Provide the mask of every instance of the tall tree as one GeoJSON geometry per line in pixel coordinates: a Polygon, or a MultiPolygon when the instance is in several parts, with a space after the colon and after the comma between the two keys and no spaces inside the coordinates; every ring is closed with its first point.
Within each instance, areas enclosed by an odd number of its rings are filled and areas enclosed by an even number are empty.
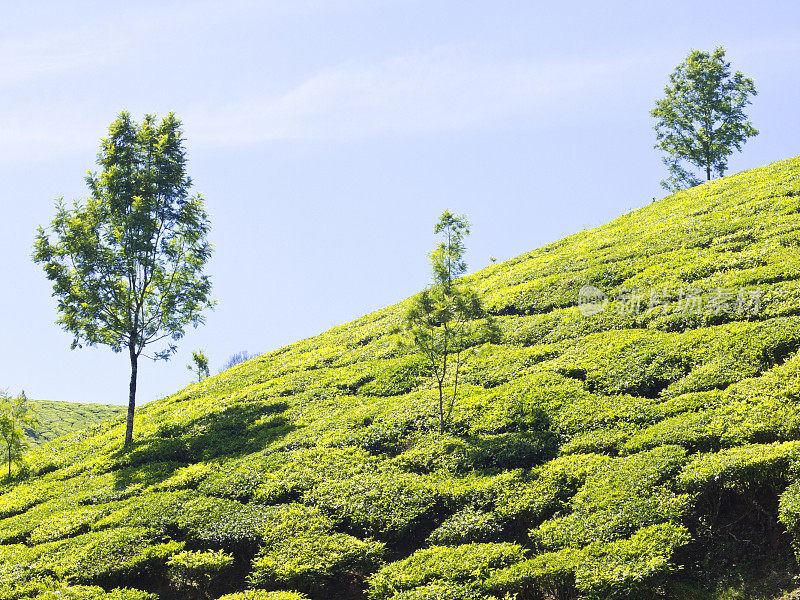
{"type": "Polygon", "coordinates": [[[711,180],[713,171],[722,176],[727,168],[727,160],[734,150],[741,151],[743,142],[759,133],[747,118],[743,109],[750,103],[750,97],[757,94],[752,79],[746,77],[740,72],[731,73],[730,63],[725,60],[725,49],[720,46],[711,53],[694,49],[670,76],[670,83],[665,89],[665,95],[650,113],[656,120],[655,129],[658,142],[655,147],[665,153],[663,161],[669,170],[669,177],[662,181],[662,186],[669,190],[675,191],[699,184],[701,180],[693,172],[682,165],[684,161],[704,171],[707,181],[711,180]]]}
{"type": "Polygon", "coordinates": [[[139,357],[144,355],[155,360],[166,360],[173,354],[188,325],[196,327],[204,322],[203,311],[214,304],[210,299],[211,281],[202,271],[213,250],[207,240],[209,221],[200,195],[188,195],[192,183],[186,172],[186,154],[180,121],[171,113],[160,121],[148,114],[139,125],[125,111],[110,125],[108,137],[102,140],[97,162],[102,171],[85,177],[91,196],[68,209],[60,198],[56,204],[57,212],[50,226],[55,239],[51,241],[49,232],[40,226],[35,243],[34,260],[42,264],[58,301],[59,324],[73,335],[72,348],[105,344],[115,352],[128,352],[131,370],[125,446],[132,442],[139,357]],[[147,347],[155,349],[150,355],[142,354],[147,347]]]}
{"type": "Polygon", "coordinates": [[[477,293],[468,285],[459,279],[466,271],[464,237],[470,234],[468,222],[464,216],[457,216],[446,210],[433,230],[443,239],[430,254],[433,277],[432,285],[415,297],[405,316],[405,331],[413,347],[425,357],[436,383],[438,394],[436,409],[440,433],[444,433],[448,427],[459,393],[459,377],[464,351],[479,339],[497,339],[498,331],[493,320],[487,316],[477,293]],[[477,319],[482,319],[478,327],[473,322],[477,319]]]}
{"type": "Polygon", "coordinates": [[[35,414],[29,405],[24,392],[14,399],[4,393],[0,392],[0,437],[3,443],[3,449],[6,454],[8,479],[11,479],[11,471],[13,462],[18,461],[22,458],[24,451],[28,448],[28,444],[25,433],[25,429],[34,426],[37,421],[35,414]]]}

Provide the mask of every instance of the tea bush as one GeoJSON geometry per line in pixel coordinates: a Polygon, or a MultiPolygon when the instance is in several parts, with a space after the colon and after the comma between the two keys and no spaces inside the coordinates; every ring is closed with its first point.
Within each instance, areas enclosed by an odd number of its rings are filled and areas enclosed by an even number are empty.
{"type": "Polygon", "coordinates": [[[369,598],[380,600],[391,597],[394,593],[419,587],[429,583],[438,581],[460,584],[474,584],[491,575],[494,571],[524,559],[524,551],[519,545],[506,543],[494,544],[482,544],[475,543],[456,546],[435,546],[417,551],[406,559],[387,565],[370,578],[369,598]]]}
{"type": "Polygon", "coordinates": [[[476,542],[490,542],[500,538],[503,530],[502,524],[497,514],[483,511],[468,506],[447,519],[429,535],[428,541],[433,544],[447,545],[462,544],[476,542]]]}
{"type": "Polygon", "coordinates": [[[264,531],[264,545],[254,561],[250,581],[251,585],[268,587],[277,585],[317,591],[331,584],[338,573],[359,573],[366,575],[379,563],[383,550],[383,544],[370,540],[361,540],[346,534],[334,532],[331,521],[315,509],[301,505],[289,505],[275,514],[272,524],[264,531]]]}
{"type": "Polygon", "coordinates": [[[234,561],[234,557],[222,551],[184,551],[173,555],[167,560],[168,576],[178,589],[194,589],[207,596],[210,585],[219,575],[223,571],[231,567],[234,561]]]}
{"type": "Polygon", "coordinates": [[[766,570],[786,578],[795,569],[787,539],[799,547],[800,383],[800,158],[713,181],[646,205],[600,227],[587,230],[468,276],[503,334],[497,339],[478,339],[463,355],[463,371],[449,429],[442,434],[436,429],[435,392],[425,360],[398,345],[396,337],[408,300],[261,356],[137,409],[134,444],[123,449],[124,423],[111,420],[48,442],[26,455],[26,465],[0,484],[0,600],[90,598],[122,600],[191,599],[205,595],[230,600],[381,599],[408,600],[540,599],[635,600],[677,597],[675,582],[724,589],[726,578],[739,577],[747,585],[766,570]],[[579,305],[579,290],[594,285],[608,297],[594,316],[579,305]]]}
{"type": "Polygon", "coordinates": [[[272,592],[261,590],[249,590],[247,591],[223,595],[218,600],[307,600],[307,596],[301,593],[285,591],[272,591],[272,592]]]}

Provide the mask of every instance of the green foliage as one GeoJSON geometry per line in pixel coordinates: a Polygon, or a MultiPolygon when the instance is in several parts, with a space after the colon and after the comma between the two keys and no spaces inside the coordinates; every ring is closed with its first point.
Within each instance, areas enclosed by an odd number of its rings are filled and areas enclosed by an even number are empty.
{"type": "Polygon", "coordinates": [[[171,113],[159,123],[153,115],[146,115],[141,124],[136,124],[125,111],[110,125],[108,138],[102,140],[97,162],[102,169],[100,174],[89,173],[86,180],[91,196],[83,203],[76,202],[68,209],[60,199],[51,226],[54,241],[43,227],[38,228],[33,259],[42,265],[48,278],[53,282],[53,294],[58,300],[59,324],[73,336],[72,347],[106,345],[116,352],[127,351],[131,362],[130,409],[126,431],[126,445],[131,442],[138,359],[146,347],[168,339],[166,347],[153,353],[155,359],[167,359],[176,349],[175,342],[183,336],[187,325],[197,326],[203,322],[202,310],[210,305],[210,279],[201,273],[212,251],[206,237],[209,227],[201,196],[189,197],[191,182],[185,171],[186,156],[180,121],[171,113]]]}
{"type": "Polygon", "coordinates": [[[706,490],[709,486],[760,485],[767,484],[783,487],[791,475],[797,472],[798,461],[800,461],[800,441],[782,443],[745,445],[718,452],[698,455],[686,466],[679,479],[680,484],[685,488],[692,491],[706,490]]]}
{"type": "Polygon", "coordinates": [[[682,526],[668,523],[641,528],[629,539],[615,541],[610,543],[594,542],[585,549],[585,561],[576,568],[576,587],[591,598],[604,599],[642,597],[651,594],[654,587],[676,568],[670,561],[675,550],[690,541],[688,531],[682,526]]]}
{"type": "Polygon", "coordinates": [[[780,495],[779,514],[779,519],[791,534],[793,537],[795,550],[798,557],[800,557],[800,481],[795,481],[780,495]]]}
{"type": "Polygon", "coordinates": [[[474,543],[457,546],[435,546],[417,551],[408,558],[385,566],[371,578],[369,595],[371,599],[380,600],[391,597],[394,592],[412,589],[433,582],[442,582],[473,585],[491,575],[494,571],[524,560],[524,551],[519,545],[506,543],[495,544],[491,543],[483,544],[474,543]]]}
{"type": "Polygon", "coordinates": [[[5,461],[7,465],[7,479],[11,480],[12,470],[12,463],[20,461],[28,445],[25,435],[25,428],[33,426],[36,421],[35,415],[28,403],[24,393],[13,399],[0,390],[0,440],[5,456],[5,461]]]}
{"type": "Polygon", "coordinates": [[[518,519],[524,524],[539,523],[554,513],[582,487],[588,478],[596,473],[604,466],[612,461],[609,457],[599,454],[578,454],[556,458],[533,472],[531,481],[521,480],[513,481],[498,492],[495,502],[498,514],[507,519],[518,519]]]}
{"type": "Polygon", "coordinates": [[[568,505],[570,512],[547,521],[532,532],[534,538],[547,548],[580,547],[596,541],[611,541],[631,534],[641,527],[664,522],[679,522],[689,506],[689,496],[674,493],[665,483],[670,477],[675,475],[685,461],[685,452],[680,448],[665,446],[653,450],[610,461],[591,473],[568,505]]]}
{"type": "Polygon", "coordinates": [[[345,572],[367,574],[378,564],[383,550],[382,544],[369,540],[361,540],[346,534],[333,532],[332,522],[316,509],[300,505],[288,505],[277,514],[269,528],[264,531],[264,545],[253,563],[253,570],[250,577],[250,583],[259,586],[286,586],[309,590],[320,590],[328,586],[337,575],[345,572]]]}
{"type": "Polygon", "coordinates": [[[104,422],[116,420],[125,414],[125,407],[116,405],[89,404],[57,401],[31,400],[30,404],[35,412],[37,419],[36,425],[26,427],[26,436],[32,447],[36,447],[72,432],[97,425],[104,422]]]}
{"type": "Polygon", "coordinates": [[[219,574],[233,565],[234,556],[221,551],[184,551],[173,555],[166,561],[169,568],[168,573],[171,580],[179,589],[193,589],[199,591],[203,596],[208,597],[209,586],[219,574]]]}
{"type": "Polygon", "coordinates": [[[428,477],[388,469],[384,471],[363,473],[348,479],[327,479],[320,482],[306,495],[306,499],[319,507],[344,526],[359,533],[389,539],[407,534],[448,499],[448,495],[428,477]]]}
{"type": "Polygon", "coordinates": [[[219,600],[307,600],[307,596],[298,592],[281,591],[248,590],[246,590],[248,591],[224,595],[220,597],[219,600]]]}
{"type": "MultiPolygon", "coordinates": [[[[800,538],[798,489],[800,369],[800,254],[800,159],[794,159],[684,191],[614,221],[458,280],[475,291],[503,334],[501,339],[472,338],[462,357],[458,397],[443,435],[431,396],[437,392],[430,365],[420,353],[397,346],[396,337],[412,299],[241,364],[136,410],[137,440],[123,449],[124,421],[111,419],[52,441],[26,454],[26,466],[0,487],[0,600],[31,598],[48,593],[137,596],[153,590],[180,599],[232,594],[231,600],[283,600],[373,597],[401,599],[549,598],[626,599],[749,597],[766,570],[789,580],[793,562],[788,540],[800,538]],[[762,291],[758,310],[751,313],[704,305],[688,311],[682,299],[695,287],[706,300],[738,287],[762,291]],[[203,569],[230,562],[212,579],[179,588],[169,580],[179,556],[203,569]],[[591,282],[610,298],[603,313],[585,316],[577,305],[580,288],[591,282]],[[638,313],[627,302],[634,291],[645,299],[638,313]]],[[[477,332],[481,319],[466,324],[477,332]]]]}
{"type": "Polygon", "coordinates": [[[398,593],[391,596],[391,600],[486,600],[487,596],[476,591],[469,586],[437,581],[409,590],[398,593]]]}
{"type": "Polygon", "coordinates": [[[184,543],[174,541],[162,542],[148,529],[137,527],[122,527],[87,534],[39,545],[30,554],[30,567],[35,571],[54,574],[58,577],[81,583],[98,583],[102,584],[133,583],[146,577],[153,572],[162,570],[167,558],[181,549],[184,543]]]}
{"type": "Polygon", "coordinates": [[[528,593],[535,589],[542,597],[572,597],[578,592],[582,598],[601,600],[620,598],[643,598],[652,596],[652,590],[675,569],[670,560],[675,550],[690,541],[687,530],[682,526],[671,524],[660,524],[642,528],[629,538],[611,542],[595,541],[582,549],[566,548],[557,552],[541,554],[496,571],[481,584],[481,588],[495,594],[508,593],[528,593]]]}
{"type": "Polygon", "coordinates": [[[501,537],[503,529],[501,521],[497,514],[480,510],[468,506],[449,518],[432,532],[428,539],[431,544],[448,545],[461,544],[477,542],[491,542],[501,537]]]}
{"type": "Polygon", "coordinates": [[[459,393],[459,378],[463,353],[479,339],[491,339],[495,337],[492,319],[485,320],[482,327],[476,327],[470,322],[486,316],[479,296],[467,285],[457,279],[466,272],[464,237],[470,233],[467,219],[445,210],[435,228],[435,234],[442,234],[443,240],[430,255],[433,273],[433,285],[413,298],[404,318],[405,333],[415,348],[425,360],[433,373],[438,392],[437,411],[440,433],[444,434],[449,424],[459,393]],[[445,387],[452,387],[447,393],[445,387]]]}
{"type": "Polygon", "coordinates": [[[192,356],[192,364],[187,365],[187,369],[197,374],[198,381],[201,381],[210,375],[209,362],[209,358],[203,350],[193,351],[192,356]]]}
{"type": "Polygon", "coordinates": [[[725,61],[725,50],[720,46],[711,53],[694,49],[670,76],[670,85],[665,88],[665,97],[658,102],[650,114],[658,120],[655,126],[658,142],[656,146],[667,154],[664,161],[670,170],[670,177],[661,184],[666,188],[674,191],[699,184],[699,179],[681,166],[680,161],[684,160],[704,170],[709,181],[713,170],[722,176],[727,168],[727,159],[734,149],[739,150],[745,141],[758,133],[743,113],[750,96],[757,94],[752,80],[743,76],[741,72],[731,74],[730,63],[725,61]]]}
{"type": "Polygon", "coordinates": [[[60,586],[57,588],[48,590],[36,596],[38,598],[42,600],[158,600],[158,595],[134,589],[124,588],[115,588],[107,593],[103,588],[96,586],[60,586]]]}

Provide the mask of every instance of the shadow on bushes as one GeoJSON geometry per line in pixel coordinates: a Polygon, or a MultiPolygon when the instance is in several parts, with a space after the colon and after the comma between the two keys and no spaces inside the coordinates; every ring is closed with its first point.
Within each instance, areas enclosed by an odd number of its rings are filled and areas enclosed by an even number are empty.
{"type": "Polygon", "coordinates": [[[289,407],[286,402],[269,403],[253,402],[230,406],[221,411],[207,414],[185,424],[166,424],[159,428],[158,435],[135,441],[129,449],[122,448],[115,455],[115,467],[116,485],[118,489],[142,481],[153,483],[166,479],[178,468],[187,464],[209,460],[219,457],[233,458],[256,452],[286,435],[295,428],[283,413],[289,407]]]}

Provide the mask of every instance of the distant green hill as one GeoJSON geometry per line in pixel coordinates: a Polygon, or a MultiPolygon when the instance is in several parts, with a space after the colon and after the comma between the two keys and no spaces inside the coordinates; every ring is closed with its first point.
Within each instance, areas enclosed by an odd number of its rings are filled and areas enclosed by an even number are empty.
{"type": "Polygon", "coordinates": [[[101,422],[114,419],[125,415],[127,407],[116,405],[109,405],[41,400],[32,400],[28,403],[34,409],[38,419],[37,425],[33,428],[26,431],[29,442],[34,447],[72,432],[95,425],[101,422]]]}
{"type": "Polygon", "coordinates": [[[134,447],[123,451],[124,424],[110,421],[45,444],[28,455],[27,469],[0,490],[0,598],[220,598],[231,600],[349,599],[390,600],[561,599],[694,600],[777,597],[791,585],[800,526],[800,157],[712,182],[659,200],[601,227],[576,234],[470,276],[502,330],[503,343],[478,343],[465,355],[464,386],[449,433],[438,435],[428,370],[421,358],[401,350],[393,336],[408,300],[260,357],[138,409],[134,447]]]}

